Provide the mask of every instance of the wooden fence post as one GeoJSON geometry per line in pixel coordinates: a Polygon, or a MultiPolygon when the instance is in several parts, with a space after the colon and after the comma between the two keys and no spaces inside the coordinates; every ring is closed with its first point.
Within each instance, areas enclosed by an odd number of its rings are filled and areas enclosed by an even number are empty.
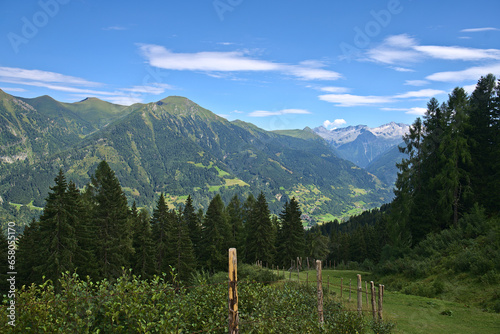
{"type": "Polygon", "coordinates": [[[366,302],[367,308],[369,303],[368,300],[368,283],[369,282],[365,281],[365,288],[366,298],[366,302]]]}
{"type": "Polygon", "coordinates": [[[349,303],[351,303],[351,302],[352,298],[351,300],[352,285],[352,279],[350,279],[349,282],[349,303]]]}
{"type": "Polygon", "coordinates": [[[238,304],[237,281],[237,257],[236,248],[230,248],[229,251],[229,334],[238,334],[239,332],[238,324],[239,320],[238,313],[238,304]]]}
{"type": "Polygon", "coordinates": [[[308,287],[308,272],[306,272],[306,287],[308,287]]]}
{"type": "Polygon", "coordinates": [[[359,274],[357,274],[357,307],[358,315],[361,315],[362,313],[362,284],[361,275],[359,274]]]}
{"type": "Polygon", "coordinates": [[[375,300],[376,298],[375,293],[375,289],[374,282],[372,281],[370,281],[371,291],[371,302],[372,306],[373,320],[376,320],[376,304],[375,300]]]}
{"type": "Polygon", "coordinates": [[[343,278],[341,278],[340,289],[340,297],[342,301],[343,293],[343,278]]]}
{"type": "Polygon", "coordinates": [[[378,294],[378,316],[381,321],[383,318],[383,285],[380,285],[379,283],[378,294]]]}
{"type": "Polygon", "coordinates": [[[323,306],[323,300],[322,279],[322,270],[321,261],[317,259],[316,263],[317,277],[317,286],[318,306],[318,311],[319,321],[320,325],[323,325],[324,321],[323,306]]]}

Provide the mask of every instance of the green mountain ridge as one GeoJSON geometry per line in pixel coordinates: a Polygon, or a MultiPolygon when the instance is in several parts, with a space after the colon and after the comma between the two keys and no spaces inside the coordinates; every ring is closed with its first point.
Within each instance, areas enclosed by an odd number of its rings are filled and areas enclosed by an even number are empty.
{"type": "MultiPolygon", "coordinates": [[[[41,206],[59,167],[80,187],[84,187],[98,163],[105,159],[117,175],[130,201],[136,201],[138,205],[151,208],[160,193],[166,193],[169,204],[176,205],[190,193],[201,208],[206,208],[211,197],[218,190],[226,201],[235,193],[243,195],[262,191],[271,199],[270,208],[277,214],[287,199],[295,196],[302,205],[303,212],[315,222],[325,217],[341,217],[358,210],[376,207],[390,200],[392,194],[380,180],[337,156],[328,143],[309,131],[294,130],[293,134],[265,131],[252,124],[240,121],[230,122],[184,97],[172,96],[153,103],[137,104],[128,107],[118,106],[94,98],[71,104],[61,103],[45,97],[20,100],[35,110],[32,115],[48,117],[50,121],[43,123],[46,135],[41,142],[49,146],[61,139],[67,142],[51,150],[44,150],[40,146],[32,150],[33,159],[1,164],[0,193],[5,202],[25,204],[30,203],[41,206]],[[49,125],[56,122],[52,115],[60,115],[57,129],[49,125]]],[[[20,128],[40,133],[23,118],[20,108],[11,111],[2,104],[0,116],[15,114],[20,128]]],[[[3,130],[0,136],[2,143],[7,140],[3,130]]],[[[20,147],[19,152],[27,152],[20,147]]]]}

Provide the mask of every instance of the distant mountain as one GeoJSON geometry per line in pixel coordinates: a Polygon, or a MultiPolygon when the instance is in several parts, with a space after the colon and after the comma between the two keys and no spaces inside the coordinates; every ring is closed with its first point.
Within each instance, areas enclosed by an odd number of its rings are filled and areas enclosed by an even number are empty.
{"type": "Polygon", "coordinates": [[[335,147],[340,156],[352,162],[361,167],[365,168],[379,156],[402,142],[403,135],[409,131],[409,125],[392,122],[375,128],[370,128],[364,125],[352,126],[328,130],[322,126],[314,129],[314,132],[318,134],[334,147],[335,147]]]}
{"type": "Polygon", "coordinates": [[[48,97],[33,99],[16,98],[2,92],[0,99],[0,117],[4,126],[0,134],[2,157],[0,164],[0,194],[4,208],[9,203],[42,205],[59,167],[80,187],[84,186],[100,161],[105,159],[116,173],[130,201],[135,200],[139,206],[152,208],[160,193],[165,193],[170,205],[182,204],[189,193],[200,207],[206,208],[211,197],[218,191],[227,202],[233,194],[245,195],[262,191],[266,194],[271,210],[278,214],[286,200],[296,197],[302,206],[303,213],[313,220],[329,219],[360,212],[390,201],[392,194],[379,179],[349,162],[338,157],[332,147],[311,130],[294,130],[286,132],[269,132],[242,121],[230,122],[184,97],[172,96],[154,103],[136,104],[128,107],[118,106],[94,98],[70,104],[58,102],[48,97]]]}
{"type": "Polygon", "coordinates": [[[382,181],[389,185],[394,185],[396,181],[397,177],[398,170],[396,166],[397,163],[400,163],[403,158],[407,157],[407,155],[399,152],[398,146],[404,146],[404,141],[399,144],[392,147],[388,150],[378,156],[368,164],[365,168],[367,171],[375,175],[382,181]]]}

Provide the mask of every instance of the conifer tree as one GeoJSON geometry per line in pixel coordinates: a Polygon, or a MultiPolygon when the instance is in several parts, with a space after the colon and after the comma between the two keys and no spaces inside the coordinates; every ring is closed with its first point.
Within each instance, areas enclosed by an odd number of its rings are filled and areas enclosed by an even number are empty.
{"type": "Polygon", "coordinates": [[[189,236],[188,226],[180,213],[172,212],[172,213],[175,218],[172,228],[170,246],[172,249],[172,258],[168,261],[173,264],[176,271],[178,280],[185,282],[190,278],[196,267],[196,260],[191,240],[189,236]]]}
{"type": "Polygon", "coordinates": [[[23,233],[19,238],[18,242],[18,246],[16,266],[17,267],[19,283],[22,285],[28,285],[32,283],[42,283],[42,273],[40,269],[40,265],[44,260],[40,246],[40,241],[41,241],[39,233],[40,225],[39,221],[33,219],[31,224],[25,226],[23,233]]]}
{"type": "Polygon", "coordinates": [[[183,212],[182,217],[183,218],[189,234],[192,243],[195,256],[196,259],[199,260],[201,256],[200,250],[201,232],[201,222],[198,216],[195,211],[192,200],[191,195],[188,195],[183,212]]]}
{"type": "Polygon", "coordinates": [[[133,271],[136,275],[140,275],[144,279],[148,279],[155,273],[154,262],[154,248],[153,243],[149,213],[144,209],[138,211],[136,205],[135,200],[130,211],[130,216],[133,233],[133,242],[134,254],[132,258],[132,263],[131,263],[133,271]]]}
{"type": "Polygon", "coordinates": [[[282,213],[280,215],[281,224],[280,229],[278,232],[278,245],[277,245],[279,256],[279,263],[282,265],[287,265],[290,259],[295,259],[295,258],[303,255],[305,251],[305,238],[304,231],[301,219],[301,212],[297,201],[293,197],[290,201],[285,203],[282,213]]]}
{"type": "Polygon", "coordinates": [[[474,172],[471,179],[475,201],[483,205],[491,213],[498,212],[498,200],[500,199],[498,189],[494,187],[498,184],[498,169],[495,169],[495,161],[498,162],[498,148],[499,144],[498,139],[498,110],[499,106],[498,101],[498,89],[496,86],[496,79],[491,73],[486,76],[480,78],[473,93],[470,98],[469,122],[470,126],[468,133],[470,137],[472,149],[471,154],[472,163],[474,167],[474,172]]]}
{"type": "Polygon", "coordinates": [[[246,241],[246,254],[248,262],[253,263],[258,260],[268,264],[273,264],[275,249],[275,242],[272,223],[268,206],[265,196],[261,191],[253,207],[251,216],[253,217],[249,222],[248,229],[248,233],[246,241]]]}
{"type": "Polygon", "coordinates": [[[170,265],[169,261],[172,257],[172,249],[169,244],[171,237],[173,222],[173,218],[167,207],[163,193],[162,192],[158,200],[156,208],[154,209],[151,221],[153,238],[153,242],[155,246],[155,267],[157,273],[168,273],[170,270],[170,265]]]}
{"type": "Polygon", "coordinates": [[[242,252],[245,239],[245,235],[243,227],[243,209],[239,198],[236,193],[232,198],[228,205],[226,209],[227,216],[229,220],[229,224],[231,228],[231,235],[232,243],[229,247],[234,247],[242,252]]]}
{"type": "Polygon", "coordinates": [[[98,269],[96,263],[94,251],[95,241],[94,231],[91,229],[89,211],[85,206],[85,200],[73,181],[69,181],[67,191],[69,220],[70,219],[72,226],[75,226],[75,235],[77,242],[77,250],[75,253],[74,263],[78,273],[83,276],[96,277],[98,269]]]}
{"type": "Polygon", "coordinates": [[[47,279],[51,279],[57,287],[57,281],[61,274],[66,271],[73,272],[75,268],[75,260],[77,249],[76,229],[77,217],[73,216],[70,210],[75,204],[70,202],[73,198],[67,197],[67,183],[63,171],[59,169],[59,173],[55,180],[55,186],[51,187],[43,213],[40,217],[39,230],[39,244],[35,247],[39,250],[41,261],[37,267],[37,271],[45,275],[47,279]]]}
{"type": "Polygon", "coordinates": [[[207,209],[202,227],[202,238],[201,242],[202,246],[202,259],[201,257],[202,266],[207,269],[213,271],[218,271],[227,270],[228,247],[230,238],[230,229],[225,212],[225,208],[220,194],[217,194],[211,201],[207,209]]]}
{"type": "Polygon", "coordinates": [[[132,236],[130,222],[128,218],[128,211],[127,200],[118,180],[115,175],[114,171],[110,168],[106,161],[102,161],[98,166],[94,174],[91,178],[92,192],[94,197],[93,220],[96,232],[96,257],[100,272],[98,277],[110,279],[120,276],[122,272],[122,267],[129,268],[130,264],[130,260],[133,253],[132,242],[132,236]]]}

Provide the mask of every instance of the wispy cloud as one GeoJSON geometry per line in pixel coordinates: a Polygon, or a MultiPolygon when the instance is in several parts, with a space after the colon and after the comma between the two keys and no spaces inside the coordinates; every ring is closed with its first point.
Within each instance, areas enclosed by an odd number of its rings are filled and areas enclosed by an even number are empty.
{"type": "Polygon", "coordinates": [[[93,82],[80,78],[72,76],[69,76],[53,72],[38,70],[31,70],[19,68],[7,67],[0,67],[0,82],[7,82],[11,83],[35,81],[39,82],[54,83],[74,85],[95,86],[99,86],[99,83],[93,82]]]}
{"type": "Polygon", "coordinates": [[[323,126],[327,129],[332,130],[330,129],[334,129],[344,124],[346,124],[346,121],[343,119],[336,119],[332,122],[326,119],[323,123],[323,126]]]}
{"type": "MultiPolygon", "coordinates": [[[[111,91],[108,89],[99,89],[104,85],[100,83],[94,82],[81,78],[48,71],[6,67],[0,67],[0,82],[35,87],[40,87],[55,91],[70,93],[74,96],[83,97],[95,96],[117,104],[130,104],[142,102],[141,94],[147,94],[156,95],[163,94],[166,90],[175,89],[173,86],[162,83],[122,88],[118,88],[111,91]]],[[[27,91],[23,88],[6,88],[6,90],[13,91],[27,91]]]]}
{"type": "Polygon", "coordinates": [[[158,83],[156,84],[141,86],[134,86],[130,88],[124,88],[121,90],[136,93],[140,93],[158,95],[163,93],[167,90],[171,90],[176,88],[171,85],[167,84],[158,83]]]}
{"type": "Polygon", "coordinates": [[[319,98],[320,100],[328,102],[333,103],[337,106],[342,107],[364,106],[373,105],[387,103],[389,103],[393,100],[389,97],[379,96],[364,96],[348,94],[326,94],[324,95],[320,95],[319,98]]]}
{"type": "Polygon", "coordinates": [[[108,31],[120,31],[127,30],[127,28],[122,26],[111,26],[107,27],[101,29],[103,30],[108,31]]]}
{"type": "MultiPolygon", "coordinates": [[[[388,37],[379,45],[367,51],[368,60],[391,65],[401,63],[406,64],[421,61],[428,58],[446,60],[476,61],[481,60],[500,60],[500,49],[481,49],[456,46],[420,45],[415,39],[405,34],[388,37]]],[[[395,69],[401,69],[401,67],[392,67],[395,69]]]]}
{"type": "Polygon", "coordinates": [[[329,86],[327,87],[320,87],[319,90],[330,93],[346,93],[350,91],[350,89],[345,87],[339,87],[329,86]]]}
{"type": "Polygon", "coordinates": [[[319,99],[324,101],[333,103],[337,106],[342,107],[367,106],[392,103],[402,99],[410,99],[432,97],[441,94],[445,94],[446,92],[441,90],[427,89],[416,91],[411,91],[404,93],[391,96],[374,96],[370,95],[366,96],[359,95],[345,94],[330,94],[320,95],[319,99]]]}
{"type": "Polygon", "coordinates": [[[23,92],[27,90],[22,88],[6,87],[0,87],[1,90],[5,91],[18,92],[23,92]]]}
{"type": "Polygon", "coordinates": [[[401,67],[390,67],[396,71],[401,72],[415,72],[415,70],[407,68],[401,67]]]}
{"type": "Polygon", "coordinates": [[[459,31],[461,32],[476,32],[493,31],[500,31],[500,29],[492,27],[485,27],[481,28],[473,28],[463,29],[459,31]]]}
{"type": "Polygon", "coordinates": [[[409,98],[416,98],[433,97],[440,94],[446,94],[446,91],[433,89],[421,89],[423,90],[416,91],[412,91],[401,94],[395,95],[394,98],[402,99],[409,98]]]}
{"type": "Polygon", "coordinates": [[[423,86],[429,84],[429,81],[423,80],[406,80],[405,83],[405,85],[416,86],[423,86]]]}
{"type": "Polygon", "coordinates": [[[253,117],[258,117],[277,116],[289,114],[310,114],[312,113],[307,110],[303,109],[282,109],[284,110],[274,111],[268,111],[260,110],[254,111],[248,114],[248,116],[253,117]]]}
{"type": "Polygon", "coordinates": [[[469,80],[478,80],[479,77],[487,75],[489,72],[499,77],[500,73],[500,63],[490,65],[480,66],[471,67],[467,69],[459,71],[452,71],[438,72],[430,75],[425,78],[433,81],[448,82],[461,82],[469,80]]]}
{"type": "Polygon", "coordinates": [[[160,45],[140,45],[140,49],[143,55],[151,66],[170,70],[189,71],[218,72],[234,72],[249,71],[253,72],[266,71],[275,71],[294,76],[300,79],[307,80],[335,80],[341,77],[339,73],[321,68],[318,68],[316,62],[314,67],[306,64],[292,65],[251,58],[248,51],[214,52],[180,53],[173,52],[160,45]]]}
{"type": "Polygon", "coordinates": [[[413,107],[411,108],[380,108],[380,110],[389,111],[405,111],[406,114],[418,115],[420,116],[425,115],[425,114],[427,110],[426,108],[418,107],[413,107]]]}

